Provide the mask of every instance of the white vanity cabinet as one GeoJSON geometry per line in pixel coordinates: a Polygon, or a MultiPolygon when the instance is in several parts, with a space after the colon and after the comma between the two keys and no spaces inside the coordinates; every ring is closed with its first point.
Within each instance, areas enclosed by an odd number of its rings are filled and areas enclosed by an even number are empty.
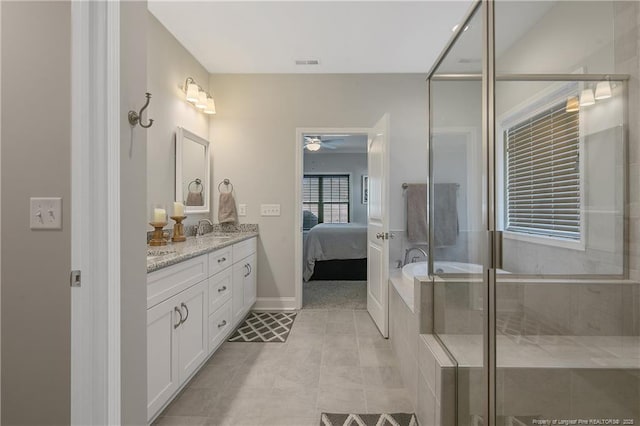
{"type": "Polygon", "coordinates": [[[148,400],[147,413],[149,422],[157,415],[238,325],[256,301],[256,237],[169,266],[147,275],[147,363],[148,383],[147,390],[148,400]]]}
{"type": "MultiPolygon", "coordinates": [[[[175,392],[199,367],[209,354],[208,347],[208,290],[206,279],[190,286],[147,310],[147,332],[148,414],[149,418],[155,414],[175,392]]],[[[168,279],[175,278],[176,274],[169,274],[168,279]]],[[[182,268],[176,268],[176,272],[185,270],[182,268]]]]}
{"type": "Polygon", "coordinates": [[[233,253],[234,258],[233,275],[233,322],[241,321],[256,301],[256,239],[251,239],[235,245],[233,253]]]}
{"type": "Polygon", "coordinates": [[[209,355],[208,346],[208,317],[207,312],[208,295],[207,282],[203,281],[184,291],[175,297],[173,297],[178,299],[180,312],[182,316],[180,325],[175,329],[178,333],[178,353],[179,379],[181,383],[185,382],[200,366],[209,355]]]}

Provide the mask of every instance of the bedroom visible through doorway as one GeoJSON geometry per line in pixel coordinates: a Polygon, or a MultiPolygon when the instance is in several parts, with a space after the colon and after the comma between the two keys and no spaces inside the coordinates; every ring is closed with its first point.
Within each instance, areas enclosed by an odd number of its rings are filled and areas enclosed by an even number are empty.
{"type": "Polygon", "coordinates": [[[300,142],[303,148],[302,175],[302,202],[299,207],[302,212],[302,264],[297,266],[302,270],[302,309],[367,309],[367,239],[368,165],[367,150],[368,134],[361,132],[332,131],[328,132],[302,132],[300,142]]]}

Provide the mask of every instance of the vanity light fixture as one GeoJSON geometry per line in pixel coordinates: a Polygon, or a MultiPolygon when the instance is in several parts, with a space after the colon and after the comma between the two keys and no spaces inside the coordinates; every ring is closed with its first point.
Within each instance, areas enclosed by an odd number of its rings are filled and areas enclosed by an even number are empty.
{"type": "Polygon", "coordinates": [[[568,112],[578,112],[580,108],[580,104],[579,100],[577,96],[573,96],[568,98],[566,105],[565,111],[568,112]]]}
{"type": "Polygon", "coordinates": [[[195,105],[198,109],[202,109],[206,108],[207,104],[207,95],[204,91],[200,91],[198,94],[198,99],[195,104],[195,105]]]}
{"type": "Polygon", "coordinates": [[[216,112],[215,106],[215,102],[213,98],[207,98],[207,102],[206,107],[205,107],[203,112],[207,114],[215,114],[216,112]]]}
{"type": "Polygon", "coordinates": [[[611,85],[609,81],[608,80],[604,80],[599,82],[596,87],[595,94],[595,100],[601,100],[609,98],[612,96],[611,85]]]}
{"type": "MultiPolygon", "coordinates": [[[[186,95],[186,100],[193,103],[197,102],[199,89],[197,84],[191,78],[191,82],[187,84],[186,95]]],[[[189,80],[188,78],[187,81],[189,80]]]]}
{"type": "Polygon", "coordinates": [[[583,90],[580,96],[580,107],[590,106],[595,104],[595,100],[593,90],[589,88],[583,90]]]}
{"type": "Polygon", "coordinates": [[[183,88],[186,100],[191,103],[198,109],[207,114],[216,114],[214,98],[199,85],[198,85],[192,77],[188,77],[185,81],[183,88]]]}

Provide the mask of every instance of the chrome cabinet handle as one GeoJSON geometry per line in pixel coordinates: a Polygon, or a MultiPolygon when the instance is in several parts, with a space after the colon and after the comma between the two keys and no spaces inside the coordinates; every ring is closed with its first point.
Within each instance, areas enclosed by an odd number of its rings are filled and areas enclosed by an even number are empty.
{"type": "Polygon", "coordinates": [[[380,232],[381,233],[377,233],[376,236],[377,239],[384,239],[384,233],[380,232]]]}
{"type": "Polygon", "coordinates": [[[178,328],[183,322],[182,314],[181,310],[177,307],[174,307],[175,312],[179,313],[180,319],[177,324],[174,324],[174,329],[178,328]]]}
{"type": "Polygon", "coordinates": [[[187,305],[185,305],[182,301],[181,306],[181,307],[185,308],[186,312],[186,315],[182,321],[182,323],[186,322],[189,316],[189,311],[187,305]]]}
{"type": "Polygon", "coordinates": [[[223,292],[227,290],[227,288],[228,287],[224,286],[218,289],[219,294],[221,292],[223,292]]]}
{"type": "Polygon", "coordinates": [[[223,320],[222,322],[218,324],[218,328],[220,328],[226,326],[227,324],[226,320],[223,320]]]}
{"type": "Polygon", "coordinates": [[[247,264],[247,265],[249,269],[249,274],[253,273],[252,272],[252,269],[251,264],[247,264]]]}
{"type": "Polygon", "coordinates": [[[224,257],[221,258],[217,260],[218,263],[222,263],[222,262],[226,261],[226,258],[224,257]]]}
{"type": "Polygon", "coordinates": [[[250,265],[246,264],[244,266],[247,270],[247,272],[244,276],[245,278],[249,276],[250,275],[250,271],[249,266],[250,265]]]}

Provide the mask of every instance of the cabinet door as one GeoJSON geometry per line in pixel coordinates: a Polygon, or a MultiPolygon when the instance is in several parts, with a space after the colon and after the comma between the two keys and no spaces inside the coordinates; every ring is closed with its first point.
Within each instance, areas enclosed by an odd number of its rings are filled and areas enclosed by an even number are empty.
{"type": "Polygon", "coordinates": [[[233,280],[232,297],[232,313],[233,323],[236,324],[242,319],[245,313],[244,308],[244,281],[247,274],[248,270],[245,266],[246,262],[243,260],[233,264],[232,282],[233,280]]]}
{"type": "Polygon", "coordinates": [[[147,396],[148,400],[147,407],[147,415],[149,420],[167,402],[180,385],[180,380],[178,372],[178,349],[177,328],[173,328],[180,322],[180,316],[177,310],[177,299],[173,297],[155,306],[147,311],[147,396]]]}
{"type": "Polygon", "coordinates": [[[183,321],[181,325],[177,328],[179,341],[179,352],[178,356],[179,364],[179,375],[181,384],[193,374],[204,360],[208,354],[208,288],[207,281],[205,280],[178,294],[178,306],[182,313],[183,321]]]}
{"type": "Polygon", "coordinates": [[[247,311],[252,307],[256,300],[257,275],[256,262],[256,255],[254,254],[240,262],[245,265],[248,272],[244,279],[243,287],[244,293],[244,310],[247,311]]]}

